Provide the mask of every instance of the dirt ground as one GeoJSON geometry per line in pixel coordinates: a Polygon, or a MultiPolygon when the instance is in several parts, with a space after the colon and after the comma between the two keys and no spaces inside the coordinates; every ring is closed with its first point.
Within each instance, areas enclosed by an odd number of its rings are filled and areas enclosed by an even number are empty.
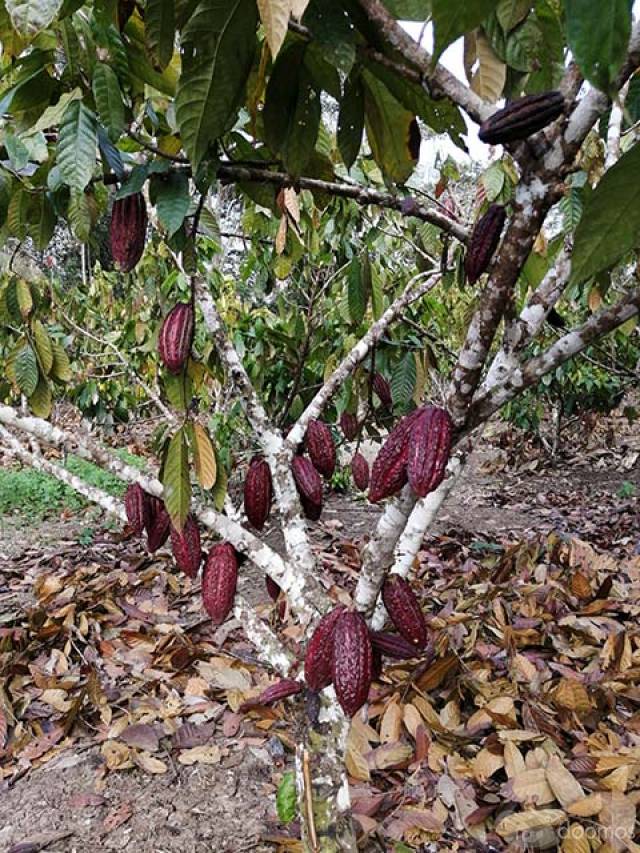
{"type": "MultiPolygon", "coordinates": [[[[273,789],[288,758],[247,720],[228,721],[228,712],[215,721],[208,743],[221,748],[222,760],[216,765],[177,766],[168,755],[171,772],[156,776],[135,767],[123,772],[105,774],[102,757],[92,738],[77,741],[39,769],[25,763],[19,772],[0,781],[0,851],[109,851],[118,849],[143,853],[214,850],[234,852],[275,850],[268,837],[278,831],[273,789]],[[31,846],[15,847],[27,841],[31,846]]],[[[457,491],[450,497],[424,547],[441,536],[467,536],[483,542],[506,542],[534,532],[556,531],[579,536],[599,549],[640,548],[638,513],[640,489],[640,428],[624,432],[612,448],[603,448],[595,436],[592,447],[566,456],[551,466],[534,456],[516,469],[505,469],[506,453],[497,442],[485,443],[475,455],[457,491]]],[[[78,529],[86,524],[86,518],[56,521],[28,529],[21,518],[3,519],[0,529],[0,628],[13,623],[25,604],[10,591],[8,578],[28,552],[51,549],[57,542],[62,552],[73,545],[78,529]]],[[[329,500],[318,535],[336,541],[365,539],[375,524],[377,510],[339,495],[329,500]]]]}

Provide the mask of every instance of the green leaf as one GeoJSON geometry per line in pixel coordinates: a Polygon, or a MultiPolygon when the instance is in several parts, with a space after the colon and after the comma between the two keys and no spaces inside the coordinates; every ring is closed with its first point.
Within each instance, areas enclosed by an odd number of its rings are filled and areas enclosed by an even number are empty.
{"type": "Polygon", "coordinates": [[[434,63],[438,60],[445,49],[462,35],[474,29],[496,8],[498,0],[432,0],[432,12],[435,35],[435,42],[434,63]]]}
{"type": "Polygon", "coordinates": [[[92,220],[90,203],[89,198],[84,191],[72,190],[71,192],[67,214],[68,221],[71,227],[73,234],[82,242],[87,242],[90,236],[92,227],[92,220]]]}
{"type": "Polygon", "coordinates": [[[102,123],[107,129],[109,137],[113,142],[117,141],[124,130],[125,122],[124,104],[117,75],[106,63],[97,62],[95,66],[92,86],[98,114],[102,123]]]}
{"type": "Polygon", "coordinates": [[[402,20],[424,21],[431,16],[431,0],[385,0],[385,6],[397,19],[402,20]]]}
{"type": "Polygon", "coordinates": [[[12,24],[19,35],[31,38],[44,29],[54,20],[62,4],[62,0],[5,0],[4,4],[11,17],[12,24]]]}
{"type": "Polygon", "coordinates": [[[27,320],[33,309],[33,298],[30,286],[27,281],[19,278],[16,282],[16,293],[20,314],[23,320],[27,320]]]}
{"type": "Polygon", "coordinates": [[[349,16],[337,0],[311,0],[304,16],[303,23],[311,32],[314,41],[319,47],[327,61],[344,73],[349,74],[353,66],[356,56],[355,43],[356,30],[352,26],[349,16]]]}
{"type": "Polygon", "coordinates": [[[290,771],[285,773],[278,787],[276,795],[276,802],[278,818],[281,823],[289,823],[294,820],[297,814],[297,799],[296,795],[295,774],[290,771]]]}
{"type": "Polygon", "coordinates": [[[92,176],[96,161],[97,141],[97,125],[94,113],[90,110],[80,101],[72,101],[65,111],[60,128],[57,147],[57,164],[63,179],[71,188],[82,190],[87,186],[92,176]]]}
{"type": "Polygon", "coordinates": [[[405,183],[413,172],[417,162],[415,139],[412,132],[414,127],[415,117],[398,102],[384,85],[366,70],[362,76],[365,94],[365,116],[367,136],[375,161],[387,179],[396,183],[405,183]]]}
{"type": "Polygon", "coordinates": [[[45,375],[49,374],[53,365],[53,356],[52,343],[48,333],[43,324],[38,319],[34,319],[31,324],[31,328],[38,360],[45,375]]]}
{"type": "Polygon", "coordinates": [[[52,401],[51,390],[49,384],[45,378],[40,376],[36,389],[28,398],[28,402],[32,412],[38,417],[44,418],[48,418],[51,412],[52,406],[52,401]]]}
{"type": "Polygon", "coordinates": [[[216,464],[216,481],[212,491],[215,509],[220,512],[223,508],[227,492],[228,479],[226,470],[220,455],[218,447],[214,445],[216,464]]]}
{"type": "Polygon", "coordinates": [[[257,9],[254,0],[201,0],[182,34],[182,71],[176,97],[176,116],[184,144],[194,166],[197,167],[210,146],[231,127],[234,122],[252,64],[256,43],[257,9]]]}
{"type": "Polygon", "coordinates": [[[192,399],[192,383],[189,377],[184,373],[177,375],[167,373],[164,379],[164,389],[169,402],[172,407],[181,411],[186,411],[192,399]]]}
{"type": "Polygon", "coordinates": [[[501,0],[498,4],[496,12],[498,20],[503,30],[507,33],[523,21],[528,15],[532,5],[531,0],[501,0]]]}
{"type": "Polygon", "coordinates": [[[605,3],[595,3],[591,0],[564,0],[567,40],[577,63],[587,80],[599,89],[608,92],[626,55],[631,29],[631,13],[633,0],[609,0],[605,3]]]}
{"type": "Polygon", "coordinates": [[[57,220],[57,217],[49,193],[41,192],[30,206],[30,221],[28,231],[36,247],[39,251],[43,251],[48,245],[53,235],[57,220]]]}
{"type": "Polygon", "coordinates": [[[391,378],[391,388],[394,405],[400,404],[401,405],[408,403],[412,398],[416,384],[416,367],[415,358],[413,352],[407,352],[401,361],[394,368],[391,378]]]}
{"type": "Polygon", "coordinates": [[[25,396],[30,397],[35,391],[40,377],[38,366],[37,359],[33,349],[30,345],[26,344],[20,349],[19,349],[12,360],[12,367],[15,380],[21,391],[25,396]]]}
{"type": "Polygon", "coordinates": [[[52,341],[52,348],[54,361],[51,372],[51,377],[61,382],[69,382],[72,377],[72,373],[68,356],[62,345],[56,341],[52,341]]]}
{"type": "Polygon", "coordinates": [[[640,184],[638,177],[640,166],[640,144],[636,144],[606,173],[586,202],[581,220],[576,232],[572,260],[571,282],[575,284],[583,282],[605,269],[609,268],[640,244],[640,184]]]}
{"type": "Polygon", "coordinates": [[[155,63],[159,69],[163,69],[170,63],[174,49],[175,27],[175,17],[174,0],[147,0],[145,11],[145,36],[147,47],[155,63]]]}
{"type": "Polygon", "coordinates": [[[361,147],[364,128],[364,91],[358,74],[355,78],[351,76],[345,82],[344,90],[340,105],[337,133],[337,141],[339,150],[346,168],[350,169],[357,157],[361,147]]]}
{"type": "Polygon", "coordinates": [[[186,176],[179,173],[173,172],[163,176],[153,176],[150,190],[152,199],[155,203],[159,220],[171,236],[180,228],[188,212],[190,203],[189,182],[186,176]]]}
{"type": "Polygon", "coordinates": [[[309,72],[304,65],[305,45],[297,43],[279,53],[267,87],[263,114],[265,137],[267,143],[273,152],[280,155],[288,172],[293,175],[300,175],[310,158],[317,139],[321,113],[320,95],[309,72]]]}
{"type": "Polygon", "coordinates": [[[365,288],[362,266],[358,258],[353,258],[350,264],[347,275],[348,311],[351,322],[355,324],[360,324],[365,316],[368,295],[365,288]]]}
{"type": "Polygon", "coordinates": [[[181,427],[173,436],[169,443],[162,476],[164,491],[164,502],[173,524],[176,528],[181,529],[188,514],[191,492],[188,463],[188,450],[186,436],[184,431],[181,427]]]}
{"type": "Polygon", "coordinates": [[[19,137],[17,137],[9,127],[4,131],[4,142],[6,150],[14,170],[19,171],[25,168],[29,161],[29,150],[19,137]]]}

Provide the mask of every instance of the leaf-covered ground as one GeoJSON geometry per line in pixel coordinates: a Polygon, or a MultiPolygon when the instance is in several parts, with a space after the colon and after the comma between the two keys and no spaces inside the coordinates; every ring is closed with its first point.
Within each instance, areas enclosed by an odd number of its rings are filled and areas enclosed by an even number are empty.
{"type": "MultiPolygon", "coordinates": [[[[640,795],[640,529],[638,522],[638,435],[632,432],[609,449],[584,449],[551,470],[532,456],[525,469],[502,471],[505,452],[484,454],[419,554],[414,587],[423,600],[435,646],[434,660],[388,664],[370,695],[367,721],[355,720],[347,753],[353,800],[364,850],[492,850],[558,849],[575,853],[636,849],[635,815],[640,795]]],[[[271,681],[232,620],[215,632],[202,614],[197,584],[175,573],[168,555],[148,559],[137,544],[105,529],[84,546],[76,538],[39,539],[37,528],[23,528],[16,548],[17,519],[12,520],[13,557],[0,561],[0,849],[183,851],[295,850],[297,826],[278,823],[274,793],[291,764],[296,697],[271,708],[240,709],[271,681]]],[[[344,498],[332,500],[317,536],[327,582],[350,587],[357,576],[357,536],[365,536],[374,519],[363,504],[346,517],[344,498]]],[[[259,578],[245,573],[245,580],[268,619],[279,620],[259,578]]],[[[285,614],[283,628],[294,649],[299,635],[285,614]]]]}

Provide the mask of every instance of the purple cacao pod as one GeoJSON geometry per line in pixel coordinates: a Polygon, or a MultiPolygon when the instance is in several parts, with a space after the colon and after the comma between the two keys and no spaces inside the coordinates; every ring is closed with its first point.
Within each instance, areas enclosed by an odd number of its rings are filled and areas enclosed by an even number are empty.
{"type": "Polygon", "coordinates": [[[136,193],[114,201],[110,224],[110,245],[112,257],[119,269],[123,272],[129,272],[134,268],[140,259],[145,248],[147,225],[147,215],[146,204],[142,193],[136,193]]]}
{"type": "Polygon", "coordinates": [[[412,427],[417,418],[422,414],[424,409],[420,408],[401,419],[390,433],[381,448],[372,466],[369,488],[369,501],[375,503],[400,491],[407,481],[408,446],[412,427]]]}
{"type": "Polygon", "coordinates": [[[317,420],[311,420],[308,425],[305,437],[305,446],[310,459],[317,471],[326,479],[330,479],[335,470],[336,462],[336,451],[332,433],[330,427],[324,422],[317,420]]]}
{"type": "Polygon", "coordinates": [[[414,492],[420,497],[424,497],[437,488],[444,479],[450,454],[453,425],[451,418],[447,411],[439,407],[427,406],[422,414],[412,426],[409,440],[407,465],[408,481],[414,492]]]}
{"type": "Polygon", "coordinates": [[[190,578],[196,578],[202,558],[201,541],[198,525],[193,515],[189,514],[184,523],[182,530],[178,530],[171,525],[171,545],[176,564],[180,570],[190,578]]]}
{"type": "Polygon", "coordinates": [[[400,576],[395,574],[387,577],[383,586],[382,595],[383,601],[390,618],[398,631],[405,639],[417,649],[423,649],[427,642],[427,630],[423,612],[417,599],[408,582],[400,576]]]}
{"type": "Polygon", "coordinates": [[[178,303],[169,311],[164,320],[161,327],[158,340],[158,350],[160,358],[167,369],[173,374],[180,374],[189,356],[193,339],[194,329],[194,311],[191,303],[178,303]]]}
{"type": "Polygon", "coordinates": [[[403,636],[387,632],[379,632],[371,631],[370,634],[373,647],[381,652],[385,656],[401,660],[415,658],[418,653],[416,646],[406,640],[403,636]]]}
{"type": "Polygon", "coordinates": [[[384,408],[391,408],[392,404],[392,394],[390,384],[383,375],[377,372],[373,375],[372,385],[373,389],[377,395],[381,403],[384,408]]]}
{"type": "Polygon", "coordinates": [[[337,698],[345,714],[351,718],[367,700],[373,674],[373,655],[371,642],[366,622],[360,613],[349,611],[342,612],[336,622],[334,634],[333,667],[333,683],[337,698]]]}
{"type": "Polygon", "coordinates": [[[235,549],[228,543],[224,542],[216,545],[211,549],[203,572],[202,589],[203,602],[205,609],[215,624],[220,624],[225,621],[233,606],[237,584],[238,568],[238,562],[235,549]]]}
{"type": "Polygon", "coordinates": [[[482,142],[493,145],[508,143],[524,139],[539,131],[557,119],[564,112],[564,97],[559,91],[549,91],[524,97],[509,104],[489,117],[481,126],[479,132],[479,137],[482,142]]]}
{"type": "Polygon", "coordinates": [[[258,530],[262,530],[268,518],[270,512],[273,494],[271,473],[268,463],[263,458],[256,456],[251,461],[244,484],[244,504],[245,512],[250,523],[258,530]]]}
{"type": "Polygon", "coordinates": [[[323,497],[322,490],[322,481],[318,472],[310,460],[303,456],[294,456],[292,463],[292,472],[304,513],[310,520],[317,521],[321,514],[323,497]]]}
{"type": "Polygon", "coordinates": [[[138,535],[147,527],[150,519],[150,513],[149,496],[140,485],[136,483],[132,483],[127,488],[124,498],[124,504],[128,522],[135,534],[138,535]]]}
{"type": "Polygon", "coordinates": [[[267,574],[265,577],[265,582],[267,591],[272,601],[276,602],[280,596],[281,590],[280,586],[269,576],[267,574]]]}
{"type": "Polygon", "coordinates": [[[308,643],[304,662],[305,680],[311,690],[318,691],[329,685],[332,679],[333,663],[333,650],[334,634],[336,622],[341,613],[345,611],[344,605],[338,605],[322,617],[308,643]]]}
{"type": "Polygon", "coordinates": [[[466,280],[473,285],[487,269],[498,246],[503,227],[506,219],[506,209],[501,204],[491,204],[485,214],[479,219],[474,228],[470,238],[465,261],[465,268],[466,280]]]}
{"type": "Polygon", "coordinates": [[[164,503],[161,499],[154,496],[149,496],[149,516],[148,523],[146,527],[147,537],[147,546],[150,553],[155,553],[167,540],[169,536],[171,524],[170,516],[165,507],[164,503]]]}
{"type": "Polygon", "coordinates": [[[357,437],[358,431],[358,420],[356,415],[350,413],[344,412],[340,417],[340,426],[345,437],[348,441],[352,441],[357,437]]]}
{"type": "Polygon", "coordinates": [[[358,452],[353,457],[351,463],[351,470],[354,483],[359,490],[364,491],[368,488],[369,482],[369,464],[363,455],[358,452]]]}

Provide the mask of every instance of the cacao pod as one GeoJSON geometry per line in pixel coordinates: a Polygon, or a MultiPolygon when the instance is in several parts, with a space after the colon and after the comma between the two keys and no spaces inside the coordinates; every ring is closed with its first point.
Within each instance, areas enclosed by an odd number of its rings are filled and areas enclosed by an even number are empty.
{"type": "Polygon", "coordinates": [[[236,590],[238,571],[238,562],[235,550],[229,543],[224,542],[216,545],[211,549],[203,572],[202,589],[203,602],[205,609],[215,624],[221,624],[227,617],[232,609],[236,590]]]}
{"type": "Polygon", "coordinates": [[[358,433],[358,423],[357,416],[354,414],[344,412],[340,417],[340,426],[345,437],[349,442],[355,439],[358,433]]]}
{"type": "Polygon", "coordinates": [[[305,446],[312,463],[318,472],[327,479],[331,478],[335,470],[336,462],[336,451],[332,433],[330,427],[325,423],[318,420],[311,420],[308,425],[305,437],[305,446]]]}
{"type": "Polygon", "coordinates": [[[305,681],[311,690],[318,691],[329,685],[332,679],[333,665],[334,632],[337,619],[345,610],[344,605],[338,605],[323,617],[322,617],[308,643],[306,652],[304,665],[305,681]]]}
{"type": "Polygon", "coordinates": [[[366,490],[369,484],[369,464],[363,455],[359,452],[353,455],[351,466],[351,470],[354,483],[358,489],[362,491],[366,490]]]}
{"type": "Polygon", "coordinates": [[[377,680],[381,678],[383,667],[383,660],[382,653],[376,647],[372,645],[372,679],[377,680]]]}
{"type": "Polygon", "coordinates": [[[136,266],[143,253],[146,239],[147,223],[147,215],[146,204],[142,193],[135,193],[115,201],[113,205],[110,226],[110,245],[112,257],[119,269],[123,272],[129,272],[136,266]]]}
{"type": "Polygon", "coordinates": [[[415,646],[406,640],[403,636],[386,632],[380,632],[370,631],[373,648],[378,650],[385,656],[401,660],[410,659],[416,657],[418,652],[415,646]]]}
{"type": "Polygon", "coordinates": [[[273,494],[271,473],[268,463],[263,458],[256,456],[251,461],[244,484],[244,508],[248,519],[252,526],[258,530],[262,530],[270,512],[273,494]]]}
{"type": "Polygon", "coordinates": [[[413,425],[409,439],[407,469],[409,485],[419,497],[424,497],[437,488],[444,479],[450,452],[453,423],[447,411],[439,407],[427,406],[422,414],[413,425]]]}
{"type": "Polygon", "coordinates": [[[322,482],[318,472],[310,460],[303,456],[294,456],[292,463],[292,472],[304,513],[308,519],[315,521],[319,519],[322,509],[322,482]]]}
{"type": "Polygon", "coordinates": [[[127,519],[134,533],[138,536],[146,528],[150,519],[150,511],[149,496],[139,484],[134,483],[129,485],[125,493],[124,502],[127,519]]]}
{"type": "Polygon", "coordinates": [[[543,93],[529,95],[511,103],[495,113],[480,126],[479,137],[482,142],[493,145],[508,143],[524,139],[539,131],[558,118],[564,112],[564,99],[560,91],[550,91],[543,93]]]}
{"type": "Polygon", "coordinates": [[[425,619],[419,603],[408,582],[399,575],[390,575],[385,581],[382,592],[383,601],[390,618],[398,631],[405,639],[417,649],[422,649],[427,643],[427,631],[425,619]]]}
{"type": "Polygon", "coordinates": [[[385,377],[381,374],[377,372],[373,375],[372,385],[373,389],[377,395],[382,405],[386,408],[391,408],[392,404],[392,395],[391,388],[385,377]]]}
{"type": "Polygon", "coordinates": [[[506,218],[506,209],[501,204],[491,204],[486,212],[477,222],[471,235],[465,260],[465,274],[468,282],[473,285],[487,269],[498,246],[501,234],[506,218]]]}
{"type": "Polygon", "coordinates": [[[303,686],[301,682],[293,679],[286,678],[270,685],[256,697],[242,704],[239,709],[242,712],[258,705],[269,705],[288,697],[298,694],[303,691],[303,686]]]}
{"type": "Polygon", "coordinates": [[[172,374],[177,374],[181,372],[188,358],[193,340],[194,326],[194,310],[191,303],[178,303],[167,314],[162,324],[158,340],[158,352],[163,363],[172,374]]]}
{"type": "Polygon", "coordinates": [[[148,500],[149,508],[149,520],[146,528],[147,534],[147,545],[150,553],[155,553],[166,541],[169,536],[171,524],[170,516],[165,507],[164,503],[161,499],[154,496],[149,496],[148,500]]]}
{"type": "Polygon", "coordinates": [[[279,586],[270,576],[266,575],[265,578],[266,588],[269,595],[271,599],[275,602],[277,601],[279,597],[281,592],[281,588],[279,586]]]}
{"type": "Polygon", "coordinates": [[[366,623],[361,614],[353,611],[344,611],[337,619],[334,632],[333,681],[337,699],[346,715],[351,717],[360,709],[367,699],[372,678],[373,657],[371,641],[366,623]]]}
{"type": "Polygon", "coordinates": [[[178,530],[171,525],[171,547],[178,568],[191,578],[196,578],[199,569],[202,557],[200,533],[197,523],[193,515],[189,514],[184,523],[182,530],[178,530]]]}
{"type": "Polygon", "coordinates": [[[412,427],[417,418],[422,414],[424,408],[420,408],[401,419],[389,434],[372,465],[368,497],[370,502],[375,503],[400,491],[407,481],[408,446],[412,427]]]}

